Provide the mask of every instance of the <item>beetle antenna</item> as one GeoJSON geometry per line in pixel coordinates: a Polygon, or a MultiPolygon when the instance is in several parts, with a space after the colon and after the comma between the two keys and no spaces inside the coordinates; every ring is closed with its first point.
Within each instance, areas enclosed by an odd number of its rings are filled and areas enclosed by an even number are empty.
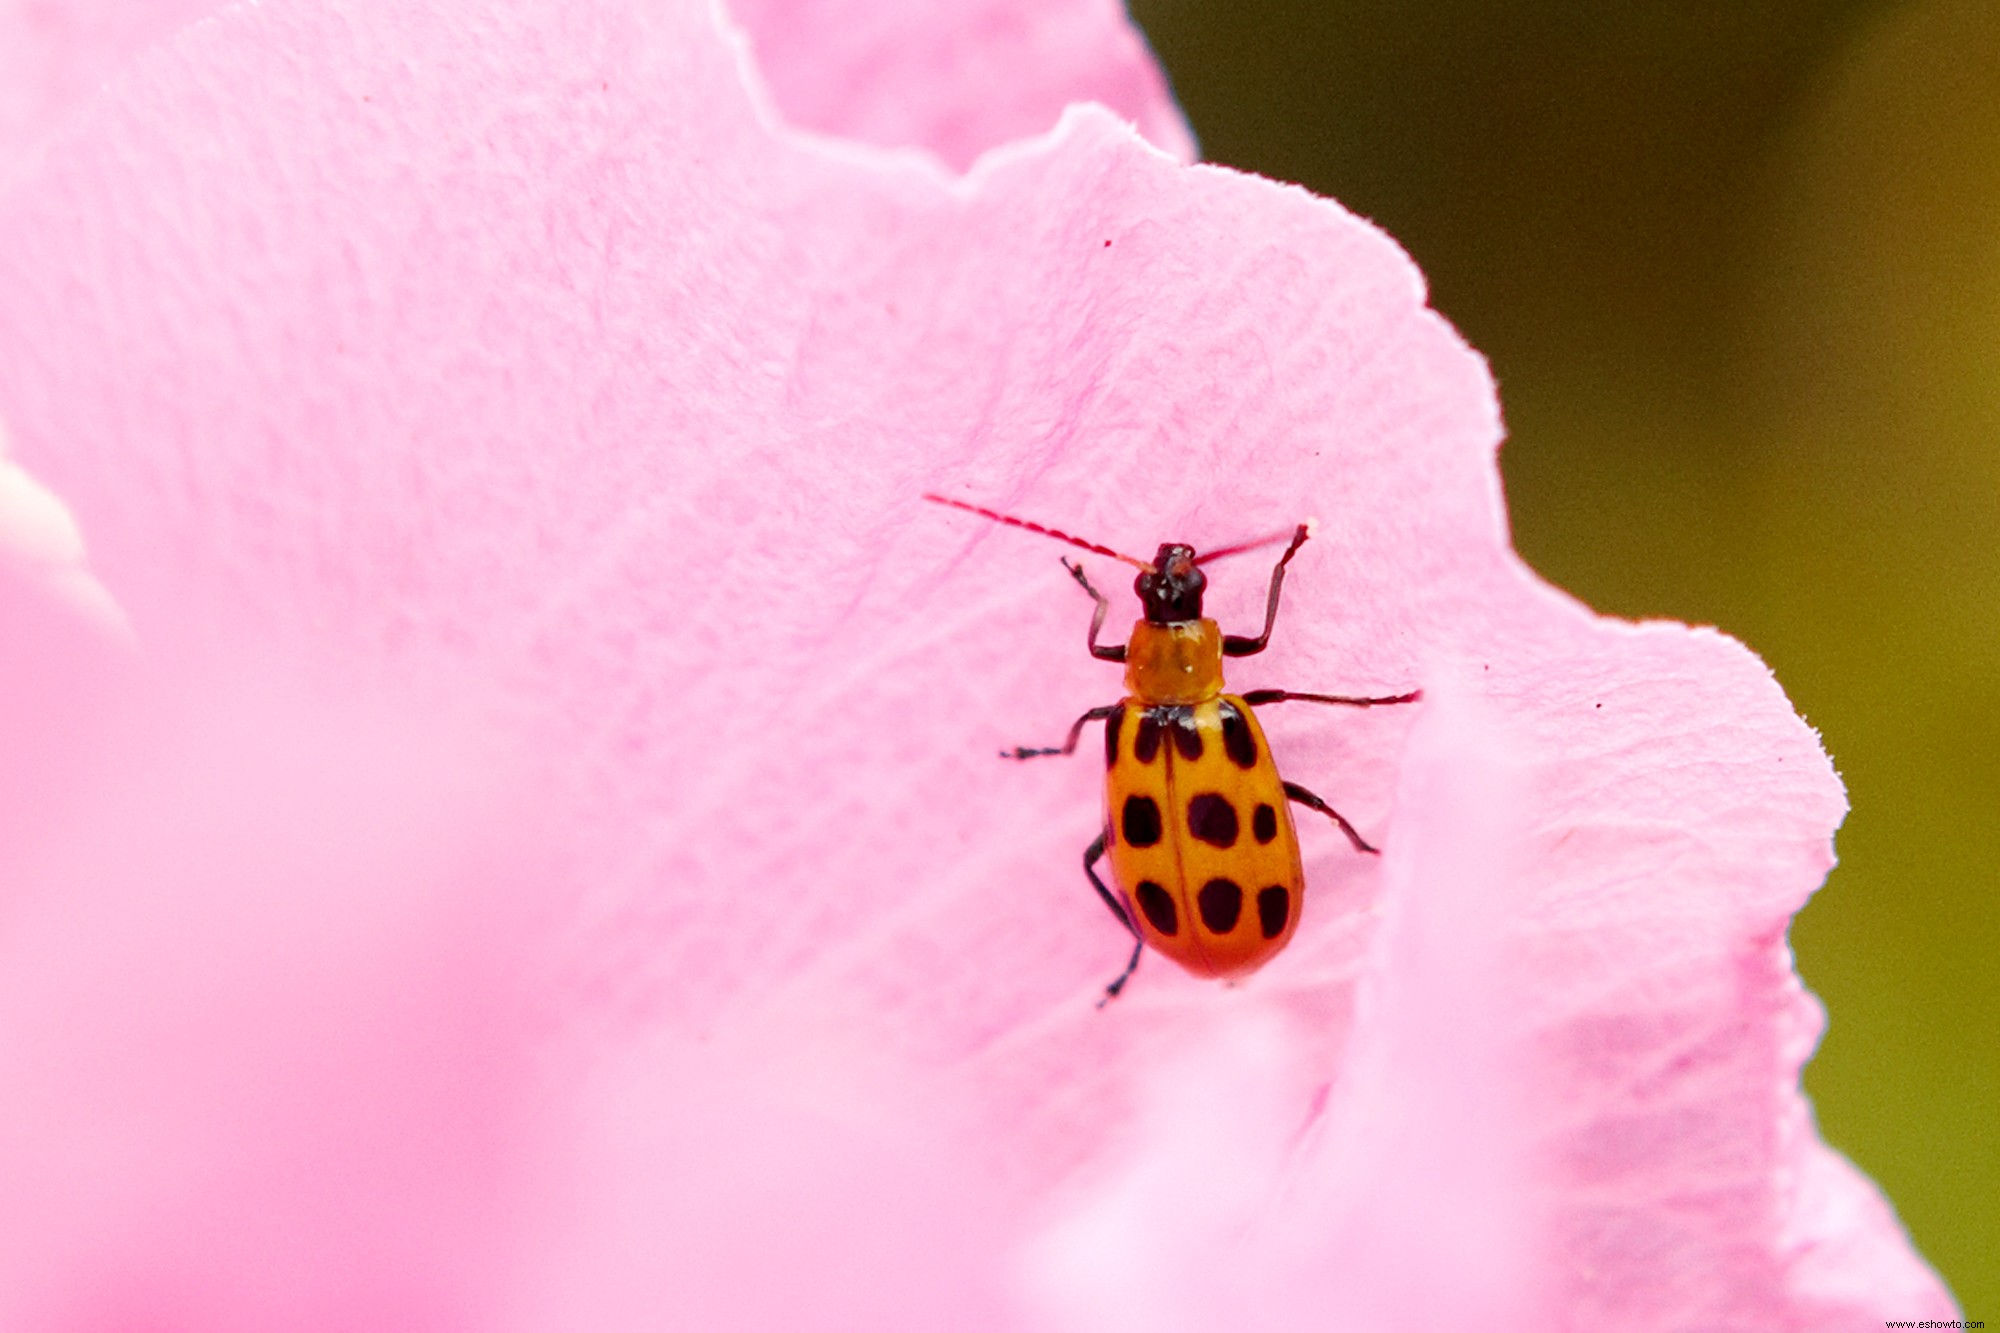
{"type": "Polygon", "coordinates": [[[1309,519],[1293,528],[1282,530],[1232,545],[1203,552],[1196,556],[1194,563],[1200,565],[1222,558],[1272,545],[1289,537],[1290,545],[1280,560],[1281,564],[1287,562],[1314,532],[1316,520],[1309,519]]]}
{"type": "Polygon", "coordinates": [[[965,502],[932,493],[924,493],[922,499],[975,514],[1005,525],[1013,526],[1044,535],[1083,549],[1122,561],[1142,570],[1152,570],[1153,564],[1124,554],[1105,546],[1085,540],[1059,530],[965,502]]]}

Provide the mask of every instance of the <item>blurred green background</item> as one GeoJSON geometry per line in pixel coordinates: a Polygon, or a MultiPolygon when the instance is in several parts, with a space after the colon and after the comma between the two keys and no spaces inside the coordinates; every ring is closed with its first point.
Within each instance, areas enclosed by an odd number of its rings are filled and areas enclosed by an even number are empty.
{"type": "Polygon", "coordinates": [[[1838,837],[1841,864],[1791,932],[1804,977],[1830,1008],[1831,1028],[1805,1079],[1826,1136],[1880,1183],[1972,1319],[2000,1320],[2000,929],[1994,889],[2000,856],[2000,85],[2000,4],[1992,0],[1637,0],[1611,5],[1515,0],[1131,0],[1210,159],[1304,184],[1381,223],[1429,274],[1434,302],[1494,364],[1511,432],[1502,458],[1519,550],[1546,576],[1607,613],[1719,624],[1763,655],[1834,755],[1854,808],[1838,837]]]}

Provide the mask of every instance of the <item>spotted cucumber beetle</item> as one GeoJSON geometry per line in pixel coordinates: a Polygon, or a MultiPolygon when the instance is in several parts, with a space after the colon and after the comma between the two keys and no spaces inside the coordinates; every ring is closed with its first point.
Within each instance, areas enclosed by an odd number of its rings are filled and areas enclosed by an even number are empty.
{"type": "Polygon", "coordinates": [[[1299,524],[1272,570],[1264,628],[1256,637],[1223,635],[1216,621],[1203,617],[1204,563],[1283,540],[1286,533],[1197,554],[1188,544],[1163,543],[1150,563],[1036,523],[933,493],[924,499],[1037,533],[1139,568],[1134,587],[1145,611],[1123,646],[1097,642],[1111,605],[1074,561],[1061,563],[1096,603],[1086,642],[1094,658],[1125,664],[1126,698],[1079,716],[1060,747],[1018,747],[1001,754],[1012,759],[1073,754],[1086,725],[1105,723],[1105,825],[1084,853],[1084,870],[1098,895],[1135,940],[1131,957],[1098,1004],[1119,995],[1148,945],[1199,977],[1236,978],[1256,970],[1287,945],[1297,926],[1305,881],[1289,801],[1330,817],[1359,853],[1377,854],[1350,822],[1320,797],[1280,776],[1253,707],[1291,701],[1368,707],[1416,702],[1422,691],[1379,697],[1336,696],[1271,689],[1225,694],[1221,659],[1262,653],[1274,627],[1286,567],[1311,533],[1299,524]],[[1116,895],[1095,869],[1108,853],[1116,895]]]}

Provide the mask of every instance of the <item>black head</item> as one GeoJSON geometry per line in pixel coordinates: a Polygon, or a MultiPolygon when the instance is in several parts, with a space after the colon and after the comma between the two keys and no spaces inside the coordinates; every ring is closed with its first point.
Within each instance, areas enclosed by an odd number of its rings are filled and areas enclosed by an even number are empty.
{"type": "MultiPolygon", "coordinates": [[[[1025,529],[1138,567],[1141,571],[1134,586],[1149,624],[1164,625],[1201,620],[1206,579],[1198,565],[1291,538],[1277,565],[1281,571],[1311,534],[1311,523],[1297,525],[1294,529],[1212,549],[1199,556],[1191,546],[1177,543],[1163,543],[1151,565],[1111,548],[1026,520],[934,493],[923,496],[928,501],[969,512],[1002,524],[1025,529]]],[[[1082,579],[1080,567],[1070,565],[1071,573],[1082,579]]],[[[1104,613],[1102,604],[1097,617],[1100,622],[1104,613]]],[[[1277,586],[1274,572],[1273,605],[1277,586]]]]}
{"type": "Polygon", "coordinates": [[[1135,591],[1141,600],[1147,622],[1154,624],[1167,624],[1201,619],[1206,578],[1195,562],[1195,549],[1183,544],[1167,543],[1160,546],[1152,566],[1142,570],[1135,582],[1135,591]]]}

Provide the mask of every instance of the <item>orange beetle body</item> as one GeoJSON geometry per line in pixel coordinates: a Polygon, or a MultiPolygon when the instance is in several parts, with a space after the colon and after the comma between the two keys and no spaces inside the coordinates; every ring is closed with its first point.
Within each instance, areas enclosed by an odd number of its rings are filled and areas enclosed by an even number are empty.
{"type": "Polygon", "coordinates": [[[1250,973],[1283,948],[1296,928],[1304,883],[1298,845],[1284,786],[1252,707],[1243,698],[1222,693],[1221,633],[1215,621],[1203,619],[1180,626],[1135,625],[1127,650],[1127,699],[1106,720],[1105,845],[1115,883],[1142,942],[1199,976],[1230,978],[1250,973]]]}
{"type": "Polygon", "coordinates": [[[1106,801],[1103,831],[1085,852],[1084,869],[1095,890],[1136,942],[1129,963],[1106,988],[1103,1002],[1119,994],[1148,945],[1199,977],[1235,978],[1255,971],[1283,948],[1296,930],[1305,886],[1291,802],[1328,815],[1361,853],[1376,852],[1346,820],[1316,795],[1281,778],[1253,706],[1292,700],[1358,706],[1408,703],[1421,697],[1419,690],[1393,696],[1336,696],[1273,690],[1224,694],[1222,658],[1263,652],[1275,621],[1286,566],[1310,534],[1299,525],[1272,572],[1264,630],[1257,637],[1229,636],[1202,614],[1203,563],[1265,543],[1253,542],[1196,555],[1190,546],[1168,542],[1149,563],[1046,527],[955,500],[928,494],[927,499],[1123,560],[1141,570],[1134,586],[1145,612],[1124,646],[1097,643],[1110,604],[1075,563],[1064,565],[1097,603],[1087,642],[1094,657],[1125,664],[1126,698],[1080,716],[1062,746],[1005,750],[1014,759],[1073,753],[1086,724],[1105,722],[1106,801]],[[1116,893],[1100,879],[1095,866],[1108,855],[1116,893]]]}

